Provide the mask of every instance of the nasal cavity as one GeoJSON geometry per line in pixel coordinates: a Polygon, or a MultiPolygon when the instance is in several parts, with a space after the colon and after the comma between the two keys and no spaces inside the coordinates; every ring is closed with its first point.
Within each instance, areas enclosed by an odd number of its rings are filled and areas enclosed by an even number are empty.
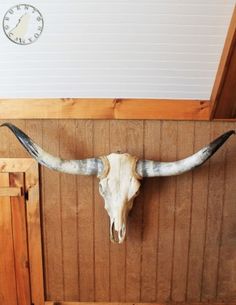
{"type": "Polygon", "coordinates": [[[114,221],[111,226],[111,241],[113,241],[115,243],[122,243],[124,239],[126,230],[125,229],[125,225],[123,224],[121,229],[118,230],[118,232],[115,228],[114,221]]]}

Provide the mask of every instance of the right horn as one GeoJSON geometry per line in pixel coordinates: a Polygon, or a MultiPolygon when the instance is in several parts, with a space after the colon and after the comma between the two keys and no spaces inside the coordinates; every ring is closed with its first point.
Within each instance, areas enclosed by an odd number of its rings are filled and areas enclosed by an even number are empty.
{"type": "Polygon", "coordinates": [[[234,130],[231,130],[223,134],[213,141],[207,146],[203,148],[196,153],[184,159],[172,162],[160,162],[149,160],[139,160],[137,163],[136,170],[138,174],[142,177],[148,177],[169,176],[178,175],[193,169],[194,168],[201,165],[213,155],[225,142],[232,134],[236,134],[234,130]]]}

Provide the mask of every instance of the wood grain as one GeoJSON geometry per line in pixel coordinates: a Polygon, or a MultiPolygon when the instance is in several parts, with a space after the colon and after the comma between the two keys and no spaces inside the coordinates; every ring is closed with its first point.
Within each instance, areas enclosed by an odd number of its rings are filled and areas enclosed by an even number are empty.
{"type": "MultiPolygon", "coordinates": [[[[209,177],[208,202],[207,209],[207,214],[205,236],[204,257],[201,301],[210,301],[215,302],[217,295],[217,288],[219,261],[220,239],[222,228],[222,216],[224,204],[224,191],[225,167],[225,161],[226,145],[210,160],[209,177]]],[[[213,129],[213,124],[211,127],[211,137],[212,139],[223,132],[223,128],[220,124],[216,124],[213,129]]]]}
{"type": "MultiPolygon", "coordinates": [[[[94,250],[94,209],[93,196],[94,192],[93,181],[93,176],[77,176],[77,194],[78,206],[77,210],[78,216],[78,243],[79,251],[78,255],[79,263],[79,283],[80,301],[94,301],[95,296],[94,285],[95,287],[94,276],[94,261],[95,257],[94,250]]],[[[93,121],[87,120],[89,121],[77,121],[76,126],[76,155],[80,158],[86,158],[93,155],[93,121]]]]}
{"type": "Polygon", "coordinates": [[[28,193],[28,197],[25,203],[26,205],[27,236],[28,243],[29,263],[30,275],[31,297],[31,302],[36,305],[44,305],[44,283],[43,264],[42,243],[41,220],[39,185],[39,174],[38,165],[36,161],[35,161],[25,174],[25,189],[28,193]]]}
{"type": "MultiPolygon", "coordinates": [[[[192,204],[192,172],[189,172],[177,177],[176,190],[175,216],[174,239],[173,271],[171,298],[177,302],[186,302],[187,273],[188,271],[188,258],[189,252],[191,212],[192,204]]],[[[194,124],[191,122],[179,122],[178,126],[177,159],[182,159],[193,154],[194,132],[194,124]]]]}
{"type": "MultiPolygon", "coordinates": [[[[43,183],[44,204],[43,204],[45,216],[44,219],[46,234],[46,255],[45,259],[46,263],[47,273],[46,285],[47,289],[47,297],[54,300],[63,299],[64,295],[63,268],[62,230],[61,213],[60,184],[60,177],[58,173],[44,168],[43,183]]],[[[59,156],[59,130],[57,121],[43,121],[43,140],[42,144],[45,150],[55,155],[59,156]]]]}
{"type": "Polygon", "coordinates": [[[236,82],[236,27],[236,7],[235,7],[229,27],[220,61],[217,72],[210,99],[210,119],[217,118],[226,119],[235,118],[235,102],[236,94],[235,90],[236,82]]]}
{"type": "MultiPolygon", "coordinates": [[[[209,181],[208,177],[209,173],[209,162],[208,162],[193,171],[192,201],[190,238],[189,251],[188,268],[187,291],[187,300],[191,302],[200,302],[201,300],[202,279],[203,267],[204,244],[205,240],[206,220],[209,181]]],[[[194,143],[194,151],[197,151],[203,147],[208,143],[210,143],[210,124],[206,124],[203,122],[195,122],[194,143]]]]}
{"type": "MultiPolygon", "coordinates": [[[[142,250],[141,273],[141,301],[155,302],[157,293],[156,289],[157,273],[158,234],[159,235],[158,227],[160,202],[159,197],[160,185],[159,187],[160,179],[156,178],[149,179],[145,177],[142,182],[143,202],[143,212],[142,235],[142,250]]],[[[152,160],[156,160],[160,159],[161,135],[161,122],[147,121],[144,124],[144,159],[152,160]]]]}
{"type": "MultiPolygon", "coordinates": [[[[0,244],[4,246],[4,251],[0,251],[0,300],[2,304],[9,304],[16,305],[18,304],[17,297],[16,274],[14,259],[14,249],[12,227],[12,220],[11,211],[10,198],[5,197],[1,197],[0,200],[0,244]]],[[[9,186],[9,175],[0,173],[0,186],[5,187],[9,186]]]]}
{"type": "MultiPolygon", "coordinates": [[[[140,197],[136,201],[129,219],[127,238],[123,245],[115,245],[109,242],[109,222],[103,201],[98,192],[98,181],[96,177],[76,177],[58,174],[41,167],[42,215],[45,284],[46,300],[61,301],[68,302],[123,302],[127,301],[161,303],[169,301],[174,302],[181,300],[186,304],[204,302],[208,300],[212,303],[234,301],[236,297],[235,284],[236,280],[235,257],[236,250],[235,237],[235,198],[236,194],[234,177],[236,148],[233,136],[213,157],[202,166],[179,177],[147,178],[143,179],[140,197]]],[[[11,121],[21,127],[45,149],[51,153],[66,158],[76,158],[102,155],[119,150],[132,153],[140,157],[165,161],[172,161],[185,156],[200,149],[221,133],[236,127],[235,122],[196,122],[104,120],[50,121],[26,120],[28,121],[11,121]]],[[[0,129],[1,142],[0,157],[15,157],[19,155],[24,158],[28,155],[11,134],[6,129],[0,129]]],[[[36,204],[26,213],[32,226],[34,222],[34,211],[36,204]]],[[[29,255],[34,254],[32,245],[29,255]]]]}
{"type": "Polygon", "coordinates": [[[0,98],[0,119],[86,119],[154,119],[177,120],[209,120],[209,111],[210,105],[209,101],[193,100],[179,100],[157,99],[14,99],[5,100],[0,98]]]}
{"type": "MultiPolygon", "coordinates": [[[[98,188],[98,179],[94,177],[94,214],[95,218],[94,229],[94,236],[95,242],[94,246],[95,258],[95,298],[96,302],[104,302],[110,300],[110,248],[109,225],[109,217],[104,207],[104,203],[103,199],[99,193],[98,188]]],[[[98,121],[94,121],[94,156],[99,156],[109,154],[110,150],[109,146],[109,142],[110,122],[106,120],[102,120],[98,121]]]]}
{"type": "MultiPolygon", "coordinates": [[[[142,190],[138,197],[135,199],[133,207],[128,217],[127,233],[126,254],[126,296],[126,302],[139,302],[141,295],[141,267],[142,243],[143,203],[143,195],[142,190]]],[[[131,154],[139,157],[140,158],[143,154],[143,123],[139,121],[131,121],[126,123],[126,132],[127,150],[131,154]]]]}
{"type": "MultiPolygon", "coordinates": [[[[45,305],[97,305],[95,304],[102,305],[106,305],[109,303],[105,302],[62,302],[52,302],[48,301],[50,302],[45,302],[45,305]]],[[[184,305],[235,305],[235,303],[181,303],[184,305]]],[[[109,304],[116,305],[150,305],[150,303],[137,303],[131,302],[133,303],[124,302],[126,303],[118,302],[114,302],[109,304]]],[[[152,305],[163,305],[163,303],[159,303],[153,302],[152,305]]]]}
{"type": "MultiPolygon", "coordinates": [[[[236,261],[236,251],[235,244],[236,228],[235,224],[236,214],[236,209],[234,193],[235,179],[236,162],[234,154],[236,147],[236,141],[232,141],[227,144],[226,150],[225,163],[224,195],[224,203],[222,219],[222,232],[220,243],[219,263],[218,273],[217,296],[217,301],[222,302],[228,302],[226,301],[236,302],[236,298],[235,294],[236,288],[236,277],[235,273],[236,261]]],[[[235,128],[235,124],[229,123],[224,128],[230,129],[235,128]]]]}
{"type": "MultiPolygon", "coordinates": [[[[62,237],[63,259],[63,271],[64,293],[64,299],[70,301],[77,300],[79,296],[79,292],[78,290],[79,284],[78,255],[74,255],[78,253],[77,236],[77,198],[75,190],[76,188],[76,175],[60,174],[60,191],[61,205],[62,237]]],[[[60,155],[67,159],[76,159],[76,143],[75,122],[62,120],[59,124],[59,134],[60,138],[59,143],[59,147],[60,155]]]]}
{"type": "MultiPolygon", "coordinates": [[[[174,233],[174,219],[176,195],[176,177],[169,177],[160,179],[160,200],[158,238],[158,257],[157,266],[158,270],[157,277],[157,299],[161,302],[169,302],[171,299],[173,264],[173,255],[174,233]]],[[[163,121],[162,125],[161,136],[161,152],[160,161],[172,161],[177,159],[177,129],[178,123],[174,122],[168,123],[163,121]]]]}
{"type": "MultiPolygon", "coordinates": [[[[12,226],[14,246],[15,251],[14,256],[16,272],[16,278],[17,294],[18,302],[25,304],[30,305],[31,301],[30,288],[29,260],[28,254],[27,235],[27,229],[25,207],[25,202],[24,195],[20,197],[11,197],[12,226]]],[[[23,173],[10,173],[10,186],[17,187],[24,187],[24,178],[23,173]]]]}
{"type": "Polygon", "coordinates": [[[4,197],[8,196],[6,197],[15,196],[21,196],[22,194],[22,188],[20,187],[0,187],[0,195],[1,197],[6,196],[4,197]]]}

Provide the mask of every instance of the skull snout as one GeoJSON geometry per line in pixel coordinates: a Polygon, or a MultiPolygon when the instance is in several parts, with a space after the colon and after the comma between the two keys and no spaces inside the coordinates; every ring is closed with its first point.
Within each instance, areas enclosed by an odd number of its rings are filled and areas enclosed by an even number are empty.
{"type": "Polygon", "coordinates": [[[116,222],[112,220],[110,224],[110,240],[115,243],[122,243],[124,241],[126,233],[126,223],[122,223],[121,226],[116,227],[116,222]]]}

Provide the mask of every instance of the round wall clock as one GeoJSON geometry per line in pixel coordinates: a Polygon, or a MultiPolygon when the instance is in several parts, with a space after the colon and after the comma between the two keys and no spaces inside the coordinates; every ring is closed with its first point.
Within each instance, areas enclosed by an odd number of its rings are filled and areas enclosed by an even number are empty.
{"type": "Polygon", "coordinates": [[[13,42],[20,45],[25,45],[30,44],[34,42],[38,39],[41,34],[43,30],[44,23],[42,15],[36,8],[31,5],[27,4],[19,4],[12,7],[8,10],[4,16],[3,21],[3,28],[4,32],[9,39],[13,42]]]}

